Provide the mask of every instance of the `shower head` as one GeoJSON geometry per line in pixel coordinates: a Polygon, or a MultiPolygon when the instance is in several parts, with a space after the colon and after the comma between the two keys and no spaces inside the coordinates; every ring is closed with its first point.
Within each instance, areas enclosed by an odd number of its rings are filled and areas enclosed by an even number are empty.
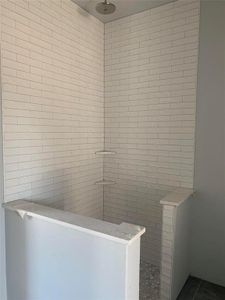
{"type": "Polygon", "coordinates": [[[106,0],[102,2],[101,2],[96,5],[96,11],[101,14],[110,14],[114,12],[115,12],[116,8],[116,6],[108,1],[106,0]]]}

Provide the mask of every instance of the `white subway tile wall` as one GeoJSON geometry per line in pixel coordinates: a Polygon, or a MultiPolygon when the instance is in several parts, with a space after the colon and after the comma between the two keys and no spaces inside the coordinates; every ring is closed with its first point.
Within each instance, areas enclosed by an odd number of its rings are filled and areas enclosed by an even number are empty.
{"type": "Polygon", "coordinates": [[[104,137],[104,25],[94,17],[90,16],[69,0],[1,0],[2,11],[1,22],[2,98],[4,145],[4,200],[9,201],[23,198],[41,202],[78,213],[90,216],[102,218],[103,202],[103,188],[94,184],[96,180],[101,180],[103,175],[103,162],[101,157],[96,157],[95,152],[103,149],[104,137]]]}
{"type": "Polygon", "coordinates": [[[118,223],[124,221],[144,225],[147,230],[142,240],[142,253],[144,258],[154,264],[159,265],[161,244],[162,213],[159,201],[165,194],[177,187],[193,187],[195,121],[198,45],[199,16],[200,0],[177,0],[179,1],[105,24],[105,149],[118,152],[115,156],[104,158],[104,179],[116,181],[116,185],[104,188],[104,219],[118,223]]]}
{"type": "Polygon", "coordinates": [[[105,25],[82,10],[70,0],[1,0],[1,40],[3,133],[4,137],[4,178],[5,202],[22,198],[41,202],[81,214],[99,218],[103,216],[106,220],[118,223],[124,221],[144,225],[147,231],[142,240],[142,256],[155,265],[159,265],[161,244],[162,214],[159,202],[161,198],[176,187],[192,187],[193,180],[195,115],[199,14],[199,0],[182,0],[118,20],[105,25]],[[115,185],[104,186],[104,206],[103,203],[103,186],[94,183],[103,179],[116,181],[115,185]],[[94,153],[104,149],[116,151],[116,155],[102,157],[94,153]]]}
{"type": "Polygon", "coordinates": [[[171,300],[172,292],[173,267],[174,251],[175,234],[176,216],[177,207],[167,205],[163,205],[162,209],[163,211],[162,234],[162,240],[161,257],[160,280],[160,300],[171,300]]]}

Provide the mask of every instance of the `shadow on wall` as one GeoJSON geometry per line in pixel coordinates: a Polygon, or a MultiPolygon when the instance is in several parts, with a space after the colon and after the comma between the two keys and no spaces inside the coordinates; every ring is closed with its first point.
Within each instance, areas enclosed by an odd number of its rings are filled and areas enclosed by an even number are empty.
{"type": "MultiPolygon", "coordinates": [[[[89,18],[90,18],[91,15],[86,10],[81,8],[80,6],[76,5],[77,9],[76,9],[78,13],[84,17],[89,18]]],[[[88,7],[91,1],[88,1],[86,5],[85,4],[85,8],[88,7]]],[[[71,0],[73,2],[76,4],[75,1],[71,0]]]]}
{"type": "Polygon", "coordinates": [[[119,180],[116,185],[108,186],[104,187],[104,220],[119,224],[122,222],[126,222],[140,225],[145,227],[146,231],[141,240],[141,255],[144,260],[154,265],[160,266],[161,248],[162,215],[162,208],[159,201],[168,194],[173,188],[166,186],[152,185],[141,182],[129,180],[119,180]]]}
{"type": "Polygon", "coordinates": [[[41,180],[31,183],[31,189],[21,194],[21,196],[17,195],[17,199],[12,200],[22,199],[35,202],[40,204],[49,206],[58,209],[64,210],[83,215],[91,216],[93,217],[102,219],[102,202],[98,203],[99,199],[101,195],[102,187],[96,186],[92,177],[97,177],[87,170],[86,170],[85,166],[80,166],[78,165],[74,168],[67,168],[41,173],[41,180]]]}
{"type": "MultiPolygon", "coordinates": [[[[66,170],[63,169],[54,171],[47,172],[42,174],[43,179],[33,183],[31,190],[31,196],[24,199],[31,201],[50,206],[56,208],[61,209],[65,209],[67,201],[71,201],[72,193],[72,188],[71,181],[72,174],[66,174],[66,170]]],[[[74,186],[76,183],[74,180],[74,186]]]]}
{"type": "MultiPolygon", "coordinates": [[[[7,281],[17,282],[20,287],[22,296],[24,300],[28,299],[27,291],[24,287],[29,285],[29,281],[30,277],[28,273],[28,264],[29,258],[26,250],[28,246],[27,244],[28,242],[26,230],[23,226],[23,222],[22,218],[18,215],[16,217],[8,219],[6,216],[5,220],[6,224],[7,232],[14,232],[17,227],[17,233],[14,238],[14,240],[7,238],[7,233],[6,236],[7,252],[6,256],[7,274],[7,281]],[[18,265],[19,261],[24,267],[16,272],[10,272],[11,268],[18,265]],[[20,245],[17,248],[17,256],[11,255],[15,248],[15,245],[20,245]],[[21,230],[22,226],[25,230],[21,230]],[[18,221],[21,226],[18,226],[18,221]],[[10,279],[8,274],[11,274],[10,279]]],[[[16,299],[16,295],[14,293],[14,289],[9,289],[9,287],[7,292],[9,299],[16,299]]]]}

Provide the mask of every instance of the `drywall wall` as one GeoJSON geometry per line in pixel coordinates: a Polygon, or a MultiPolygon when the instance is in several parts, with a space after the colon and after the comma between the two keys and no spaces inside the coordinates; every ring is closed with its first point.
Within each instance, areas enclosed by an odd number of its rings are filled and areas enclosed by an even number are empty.
{"type": "Polygon", "coordinates": [[[159,265],[160,257],[161,231],[161,209],[159,201],[167,192],[176,187],[193,187],[194,151],[197,68],[198,50],[199,12],[199,0],[189,1],[176,1],[176,2],[105,24],[105,149],[116,151],[116,155],[104,159],[104,178],[116,181],[116,185],[104,188],[104,219],[116,222],[125,221],[146,226],[146,233],[143,238],[142,253],[151,263],[159,265]]]}
{"type": "Polygon", "coordinates": [[[102,157],[95,157],[95,151],[102,150],[104,137],[104,26],[100,21],[85,12],[70,0],[54,1],[49,0],[43,1],[1,0],[2,12],[1,24],[2,72],[3,130],[4,151],[5,189],[4,200],[9,201],[23,198],[37,201],[82,214],[95,217],[102,217],[103,197],[103,188],[95,185],[95,181],[102,179],[103,169],[102,157]]]}
{"type": "Polygon", "coordinates": [[[192,210],[193,220],[192,234],[193,238],[192,243],[192,273],[193,275],[225,286],[225,154],[225,83],[224,79],[225,69],[225,1],[201,1],[200,36],[199,66],[198,75],[197,110],[196,145],[195,178],[194,186],[197,193],[194,201],[192,210]]]}
{"type": "Polygon", "coordinates": [[[95,300],[139,300],[139,287],[140,237],[136,239],[129,244],[107,239],[103,236],[98,236],[71,228],[66,227],[33,217],[25,217],[22,219],[16,212],[6,211],[6,233],[7,265],[7,278],[8,300],[60,300],[64,299],[95,300]]]}

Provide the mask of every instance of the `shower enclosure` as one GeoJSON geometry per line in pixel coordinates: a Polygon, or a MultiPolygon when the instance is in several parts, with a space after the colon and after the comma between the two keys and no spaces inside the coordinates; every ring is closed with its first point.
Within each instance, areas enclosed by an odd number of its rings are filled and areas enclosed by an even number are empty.
{"type": "Polygon", "coordinates": [[[199,0],[180,0],[152,9],[104,24],[83,10],[70,0],[52,1],[18,1],[1,1],[2,98],[4,177],[4,202],[24,199],[81,215],[119,224],[123,222],[137,224],[146,228],[141,244],[142,268],[156,279],[156,297],[158,297],[160,264],[161,258],[162,208],[159,202],[170,192],[180,188],[193,188],[195,116],[199,13],[199,0]]]}

